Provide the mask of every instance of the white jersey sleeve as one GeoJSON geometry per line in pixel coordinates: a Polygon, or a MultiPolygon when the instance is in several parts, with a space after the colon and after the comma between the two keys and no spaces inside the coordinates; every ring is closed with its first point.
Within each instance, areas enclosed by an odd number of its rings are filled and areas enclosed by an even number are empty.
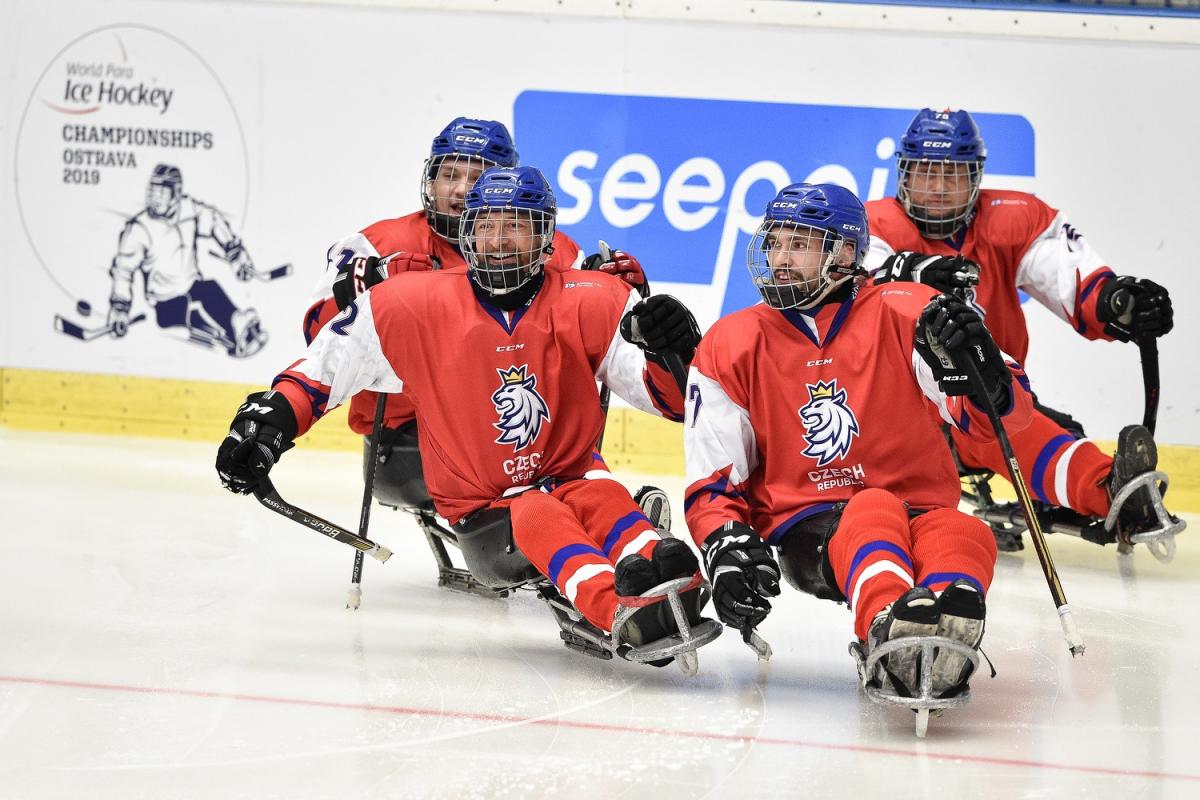
{"type": "Polygon", "coordinates": [[[718,382],[709,378],[693,367],[689,370],[688,389],[684,425],[684,443],[687,485],[691,485],[718,473],[727,475],[730,484],[743,485],[758,465],[758,447],[748,411],[733,401],[718,382]]]}
{"type": "Polygon", "coordinates": [[[878,236],[871,235],[868,250],[863,261],[863,266],[870,275],[875,276],[881,268],[884,261],[890,256],[895,254],[895,250],[888,243],[878,236]]]}
{"type": "Polygon", "coordinates": [[[283,374],[295,380],[298,376],[309,393],[327,396],[325,408],[331,410],[362,390],[390,393],[403,392],[403,383],[383,353],[372,312],[370,292],[360,296],[319,332],[301,359],[283,374]]]}
{"type": "Polygon", "coordinates": [[[313,288],[311,302],[321,302],[333,296],[333,283],[340,269],[358,257],[381,257],[374,246],[360,231],[336,241],[328,248],[326,257],[327,265],[313,288]]]}
{"type": "MultiPolygon", "coordinates": [[[[595,374],[597,379],[605,384],[620,397],[639,410],[665,417],[666,404],[652,377],[647,370],[647,361],[641,348],[625,340],[618,325],[614,332],[605,356],[595,374]],[[652,395],[659,392],[659,401],[652,395]]],[[[641,298],[631,289],[628,301],[621,314],[621,318],[633,308],[641,298]]],[[[678,420],[678,408],[674,412],[674,419],[678,420]]]]}
{"type": "Polygon", "coordinates": [[[1067,220],[1063,213],[1059,212],[1051,223],[1027,248],[1020,261],[1017,273],[1017,285],[1060,318],[1070,323],[1076,306],[1076,294],[1079,281],[1098,269],[1105,267],[1106,263],[1090,244],[1067,220]]]}

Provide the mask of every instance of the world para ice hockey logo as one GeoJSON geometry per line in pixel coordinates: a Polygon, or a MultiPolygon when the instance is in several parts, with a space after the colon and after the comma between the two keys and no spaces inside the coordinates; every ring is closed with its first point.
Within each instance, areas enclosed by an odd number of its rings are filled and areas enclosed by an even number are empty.
{"type": "Polygon", "coordinates": [[[496,369],[502,384],[490,397],[500,421],[493,424],[502,434],[494,441],[498,444],[512,444],[514,453],[530,445],[539,435],[543,422],[551,420],[547,405],[536,389],[537,380],[535,375],[527,374],[527,364],[505,370],[496,369]]]}
{"type": "Polygon", "coordinates": [[[848,454],[854,437],[860,435],[859,425],[853,412],[847,404],[847,392],[843,389],[839,389],[835,378],[829,382],[820,381],[816,384],[806,384],[809,401],[797,411],[806,429],[804,439],[807,445],[801,454],[817,460],[819,466],[824,466],[836,459],[843,458],[848,454]]]}

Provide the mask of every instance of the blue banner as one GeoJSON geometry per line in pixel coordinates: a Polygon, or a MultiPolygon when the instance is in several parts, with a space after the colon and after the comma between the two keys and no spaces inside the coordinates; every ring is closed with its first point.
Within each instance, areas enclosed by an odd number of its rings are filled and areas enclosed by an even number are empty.
{"type": "MultiPolygon", "coordinates": [[[[652,280],[709,285],[723,293],[722,315],[757,301],[759,297],[744,270],[744,251],[767,203],[779,188],[796,181],[839,183],[868,201],[895,193],[895,144],[916,110],[554,92],[530,90],[518,95],[514,110],[515,135],[522,163],[539,167],[555,187],[559,203],[559,223],[590,253],[600,238],[639,257],[652,280]]],[[[973,113],[988,146],[987,175],[1034,177],[1034,131],[1028,120],[1018,114],[973,113]]]]}

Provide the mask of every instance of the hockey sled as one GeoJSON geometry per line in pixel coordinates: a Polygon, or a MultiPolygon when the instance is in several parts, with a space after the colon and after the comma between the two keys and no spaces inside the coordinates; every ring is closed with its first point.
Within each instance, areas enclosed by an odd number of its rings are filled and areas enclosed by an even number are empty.
{"type": "Polygon", "coordinates": [[[930,716],[942,716],[946,709],[964,706],[971,700],[970,687],[966,687],[951,697],[934,697],[932,687],[935,650],[949,650],[968,659],[972,665],[972,672],[978,669],[980,656],[978,651],[959,641],[939,636],[914,636],[885,641],[868,654],[864,643],[855,641],[850,644],[849,650],[857,665],[861,684],[868,698],[878,704],[912,709],[916,714],[915,733],[918,738],[926,737],[930,716]],[[879,661],[888,654],[905,649],[919,649],[921,654],[921,673],[915,697],[904,697],[892,691],[878,675],[883,671],[879,661]]]}
{"type": "MultiPolygon", "coordinates": [[[[1034,504],[1043,530],[1048,533],[1059,533],[1076,537],[1101,545],[1117,543],[1119,552],[1130,552],[1134,544],[1144,544],[1154,557],[1164,563],[1173,560],[1176,551],[1175,536],[1186,529],[1186,522],[1172,515],[1164,508],[1163,497],[1169,482],[1168,476],[1159,470],[1138,476],[1125,485],[1113,499],[1109,515],[1103,519],[1084,516],[1070,509],[1039,503],[1034,504]],[[1142,488],[1148,488],[1158,524],[1151,529],[1126,536],[1120,534],[1118,520],[1121,507],[1132,494],[1142,488]]],[[[972,506],[972,513],[989,525],[995,537],[998,549],[1004,553],[1023,550],[1022,537],[1027,528],[1018,502],[996,503],[992,497],[988,482],[993,475],[990,471],[960,471],[960,477],[969,488],[964,488],[960,497],[972,506]]]]}

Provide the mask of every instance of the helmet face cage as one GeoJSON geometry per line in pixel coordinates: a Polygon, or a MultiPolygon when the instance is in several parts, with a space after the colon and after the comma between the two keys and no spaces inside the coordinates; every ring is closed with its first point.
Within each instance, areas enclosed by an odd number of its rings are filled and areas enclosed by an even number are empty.
{"type": "Polygon", "coordinates": [[[945,159],[911,158],[900,155],[898,159],[897,197],[907,214],[927,237],[938,239],[950,237],[971,214],[979,195],[983,170],[983,159],[966,161],[945,159]]]}
{"type": "Polygon", "coordinates": [[[758,228],[747,249],[747,265],[752,279],[766,304],[772,308],[805,310],[818,304],[835,288],[854,276],[858,271],[854,250],[855,244],[845,237],[826,229],[780,220],[766,219],[758,228]],[[850,255],[848,260],[844,254],[848,247],[850,255]]]}
{"type": "Polygon", "coordinates": [[[492,295],[503,295],[521,287],[542,271],[547,252],[552,246],[555,227],[555,216],[552,210],[486,205],[465,209],[460,221],[460,247],[476,282],[492,295]]]}
{"type": "Polygon", "coordinates": [[[465,206],[465,196],[484,170],[496,163],[480,156],[460,153],[451,153],[440,155],[432,155],[426,161],[422,170],[421,187],[422,204],[435,234],[454,243],[458,242],[460,217],[465,206]]]}
{"type": "Polygon", "coordinates": [[[152,180],[147,186],[145,199],[147,212],[152,216],[158,218],[164,218],[173,216],[178,208],[179,200],[179,190],[177,184],[166,182],[157,182],[152,180]]]}

